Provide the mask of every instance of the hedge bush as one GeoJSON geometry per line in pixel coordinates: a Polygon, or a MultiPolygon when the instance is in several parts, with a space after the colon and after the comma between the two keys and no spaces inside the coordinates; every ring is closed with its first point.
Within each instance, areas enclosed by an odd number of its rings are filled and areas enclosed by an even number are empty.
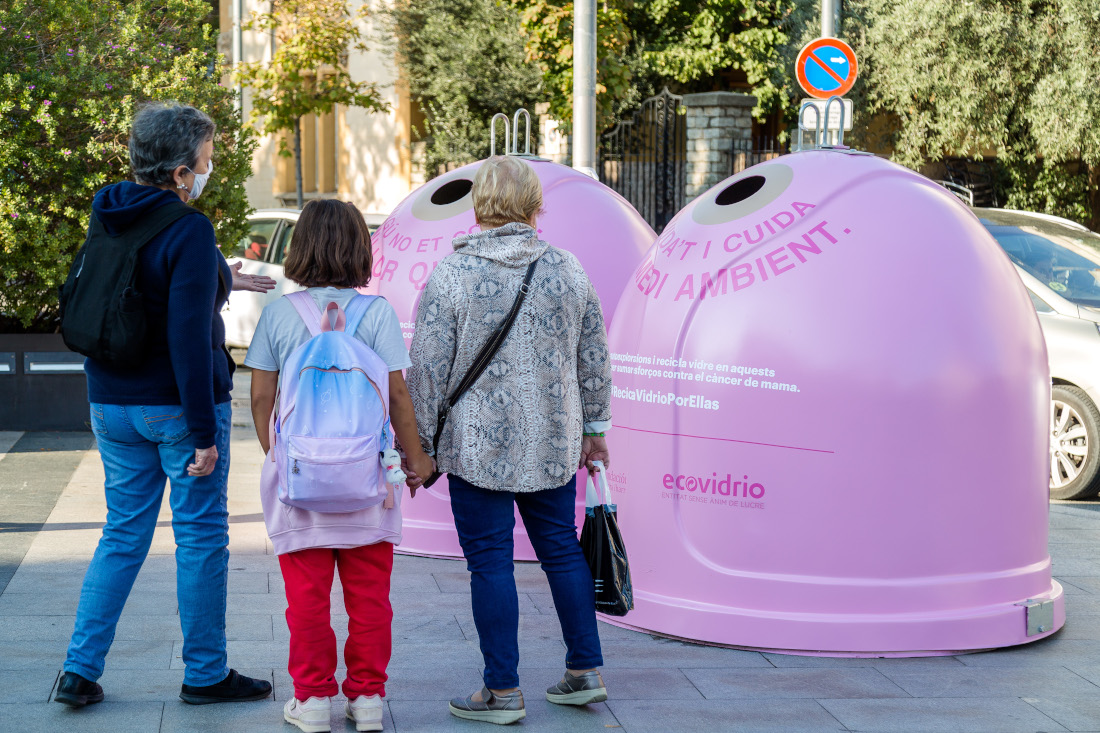
{"type": "Polygon", "coordinates": [[[215,146],[215,173],[196,205],[214,222],[220,246],[227,252],[246,232],[249,209],[242,183],[250,173],[254,139],[241,122],[233,90],[222,85],[224,59],[216,51],[217,34],[209,3],[201,0],[10,0],[0,5],[0,282],[0,331],[52,332],[57,326],[57,288],[65,279],[73,256],[84,240],[93,194],[104,185],[131,177],[126,146],[130,122],[139,105],[150,100],[176,100],[205,110],[219,126],[215,146]]]}

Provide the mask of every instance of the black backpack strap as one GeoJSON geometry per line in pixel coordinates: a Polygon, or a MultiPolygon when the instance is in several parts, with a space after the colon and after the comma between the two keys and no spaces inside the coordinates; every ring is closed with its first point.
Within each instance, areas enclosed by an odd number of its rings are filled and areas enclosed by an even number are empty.
{"type": "Polygon", "coordinates": [[[444,401],[440,409],[435,436],[433,442],[433,453],[437,452],[441,433],[450,411],[457,402],[473,385],[489,365],[511,330],[525,297],[529,291],[534,272],[538,263],[537,258],[529,266],[512,308],[504,320],[497,326],[472,362],[471,367],[452,393],[444,401]]]}
{"type": "Polygon", "coordinates": [[[194,213],[202,214],[197,209],[177,200],[158,207],[141,219],[133,226],[118,235],[127,234],[139,248],[151,240],[168,226],[184,216],[194,213]]]}

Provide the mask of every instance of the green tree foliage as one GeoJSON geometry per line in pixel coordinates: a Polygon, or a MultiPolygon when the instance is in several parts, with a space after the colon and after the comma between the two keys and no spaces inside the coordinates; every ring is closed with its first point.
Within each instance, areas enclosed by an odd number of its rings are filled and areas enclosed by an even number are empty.
{"type": "Polygon", "coordinates": [[[786,108],[788,98],[782,93],[788,74],[783,74],[777,85],[776,72],[787,70],[788,60],[779,53],[788,39],[788,24],[796,9],[794,0],[660,0],[656,2],[637,2],[630,15],[630,26],[641,39],[642,73],[664,80],[670,79],[691,89],[711,90],[715,74],[735,69],[744,73],[758,101],[756,113],[761,120],[768,113],[786,108]]]}
{"type": "Polygon", "coordinates": [[[531,108],[542,98],[540,69],[526,60],[518,13],[510,5],[490,0],[398,0],[390,12],[389,18],[397,45],[398,66],[414,100],[421,106],[426,118],[425,129],[417,131],[427,140],[426,165],[430,175],[446,164],[469,162],[485,157],[489,151],[489,121],[495,112],[510,114],[519,107],[531,108]]]}
{"type": "Polygon", "coordinates": [[[1094,0],[925,0],[920,3],[898,3],[891,0],[853,0],[844,7],[855,16],[844,25],[864,64],[867,112],[887,114],[898,122],[891,139],[898,162],[914,167],[949,155],[995,153],[1007,172],[1010,187],[1008,205],[1062,215],[1100,227],[1100,100],[1100,5],[1094,0]]]}
{"type": "MultiPolygon", "coordinates": [[[[550,114],[568,133],[572,115],[573,55],[573,1],[565,0],[398,0],[391,14],[398,45],[398,65],[427,116],[428,164],[433,173],[440,164],[477,159],[487,154],[488,119],[496,112],[547,101],[550,114]]],[[[667,83],[682,91],[712,90],[717,72],[743,70],[759,101],[757,116],[788,107],[791,96],[785,92],[786,79],[779,69],[788,61],[781,52],[787,40],[784,24],[797,7],[795,0],[603,0],[597,3],[597,128],[606,129],[667,83]]]]}
{"type": "MultiPolygon", "coordinates": [[[[624,112],[668,83],[683,91],[713,90],[717,73],[741,70],[759,101],[755,113],[761,119],[773,110],[786,110],[791,96],[783,92],[787,82],[781,70],[790,61],[781,52],[788,40],[787,25],[798,6],[795,0],[605,0],[597,5],[598,62],[597,77],[597,128],[604,129],[624,112]]],[[[511,0],[521,10],[529,57],[542,68],[553,116],[567,127],[572,111],[572,2],[564,0],[511,0]]]]}
{"type": "MultiPolygon", "coordinates": [[[[820,3],[816,0],[793,0],[785,5],[778,21],[779,34],[777,44],[768,54],[769,83],[766,88],[773,89],[781,99],[771,106],[782,112],[786,121],[792,125],[796,124],[799,101],[807,96],[798,85],[795,76],[795,61],[800,50],[808,43],[821,36],[820,3]]],[[[844,2],[844,8],[847,24],[837,31],[840,37],[847,39],[846,27],[857,21],[851,17],[850,3],[844,2]]],[[[862,87],[858,81],[856,86],[847,96],[858,100],[862,87]]],[[[865,69],[861,60],[860,71],[861,82],[865,77],[865,69]]]]}
{"type": "Polygon", "coordinates": [[[231,91],[219,84],[220,58],[215,52],[216,34],[209,21],[210,5],[202,0],[10,0],[0,5],[0,280],[0,330],[53,331],[57,324],[57,288],[65,280],[72,257],[83,241],[95,190],[131,175],[126,147],[130,122],[138,105],[145,100],[175,100],[196,106],[211,115],[219,127],[215,145],[216,171],[197,204],[213,221],[221,247],[227,251],[247,232],[246,216],[250,211],[241,182],[250,174],[254,143],[244,130],[231,91]]]}
{"type": "MultiPolygon", "coordinates": [[[[326,115],[338,105],[361,107],[373,111],[385,111],[388,107],[374,83],[354,81],[347,68],[348,51],[367,52],[367,48],[356,18],[349,16],[346,0],[278,0],[269,13],[254,13],[245,29],[274,34],[276,41],[273,57],[269,62],[241,62],[236,69],[237,81],[253,89],[251,120],[265,134],[292,132],[298,207],[303,207],[301,159],[301,118],[309,114],[326,115]]],[[[280,140],[280,154],[291,155],[284,140],[280,140]]]]}
{"type": "MultiPolygon", "coordinates": [[[[525,50],[527,61],[542,72],[543,95],[549,106],[549,113],[559,124],[559,128],[567,134],[571,129],[573,88],[573,3],[559,0],[511,0],[519,12],[526,41],[525,50]]],[[[596,90],[596,130],[605,129],[613,124],[623,109],[639,101],[638,95],[632,93],[632,73],[629,54],[631,37],[622,0],[597,3],[596,34],[597,49],[596,90]]]]}

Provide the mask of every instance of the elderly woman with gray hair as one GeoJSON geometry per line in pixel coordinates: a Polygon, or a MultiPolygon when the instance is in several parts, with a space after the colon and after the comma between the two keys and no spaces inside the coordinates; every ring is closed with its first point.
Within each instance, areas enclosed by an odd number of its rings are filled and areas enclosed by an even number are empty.
{"type": "Polygon", "coordinates": [[[150,547],[167,480],[171,485],[172,526],[176,543],[176,582],[185,669],[180,698],[193,704],[262,699],[271,693],[271,683],[242,676],[227,666],[225,620],[228,567],[227,487],[233,363],[224,347],[224,328],[219,312],[228,298],[231,280],[238,289],[266,290],[274,281],[236,277],[218,250],[212,223],[196,209],[182,205],[199,197],[212,173],[215,125],[206,114],[190,106],[156,103],[143,108],[134,119],[128,148],[136,182],[122,181],[99,190],[92,204],[92,236],[129,237],[139,249],[137,278],[149,327],[141,361],[122,365],[89,358],[86,363],[91,422],[104,468],[107,522],[84,579],[74,629],[55,700],[77,708],[104,699],[99,679],[122,610],[150,547]]]}
{"type": "Polygon", "coordinates": [[[438,470],[448,473],[452,512],[471,575],[473,615],[485,664],[483,690],[450,702],[450,713],[462,718],[507,724],[526,716],[518,675],[518,598],[513,572],[514,511],[517,506],[533,547],[548,578],[566,646],[564,678],[546,691],[548,701],[579,706],[608,699],[598,668],[603,662],[595,616],[593,579],[578,542],[575,522],[576,474],[579,464],[595,470],[593,461],[609,459],[604,433],[610,426],[611,373],[605,328],[599,299],[577,257],[540,240],[534,225],[542,207],[542,188],[531,164],[514,157],[493,157],[480,166],[472,187],[474,213],[482,231],[453,240],[454,253],[442,260],[428,282],[419,304],[408,378],[423,447],[436,458],[438,470]],[[482,346],[513,306],[526,276],[530,283],[511,330],[481,376],[449,411],[440,435],[436,435],[440,407],[472,367],[482,346]]]}

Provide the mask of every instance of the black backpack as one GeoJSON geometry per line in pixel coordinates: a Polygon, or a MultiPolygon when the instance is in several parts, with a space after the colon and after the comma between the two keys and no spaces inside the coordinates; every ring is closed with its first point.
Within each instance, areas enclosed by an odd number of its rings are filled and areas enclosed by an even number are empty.
{"type": "Polygon", "coordinates": [[[187,214],[200,212],[180,201],[174,201],[157,208],[115,236],[109,235],[93,212],[86,240],[77,254],[64,285],[60,289],[61,329],[64,342],[73,351],[116,366],[133,366],[143,358],[148,325],[143,296],[137,287],[139,250],[168,226],[187,214]]]}

